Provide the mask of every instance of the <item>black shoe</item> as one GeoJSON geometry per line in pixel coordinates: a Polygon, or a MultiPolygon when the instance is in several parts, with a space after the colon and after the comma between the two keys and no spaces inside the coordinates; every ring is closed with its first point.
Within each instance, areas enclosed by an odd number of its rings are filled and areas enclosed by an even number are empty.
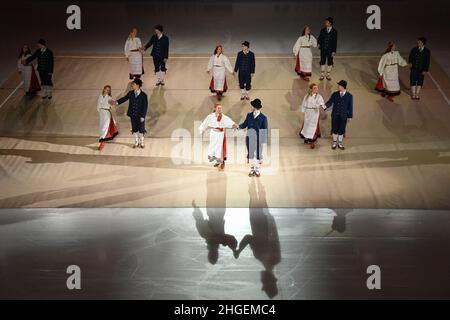
{"type": "Polygon", "coordinates": [[[47,99],[48,98],[47,94],[46,96],[42,96],[42,99],[47,99]]]}
{"type": "Polygon", "coordinates": [[[333,142],[332,147],[331,147],[334,151],[337,147],[337,142],[333,142]]]}
{"type": "Polygon", "coordinates": [[[339,142],[338,147],[340,150],[345,150],[345,148],[343,144],[341,142],[340,144],[339,142]]]}
{"type": "Polygon", "coordinates": [[[48,96],[48,99],[51,100],[52,98],[52,96],[48,96]]]}

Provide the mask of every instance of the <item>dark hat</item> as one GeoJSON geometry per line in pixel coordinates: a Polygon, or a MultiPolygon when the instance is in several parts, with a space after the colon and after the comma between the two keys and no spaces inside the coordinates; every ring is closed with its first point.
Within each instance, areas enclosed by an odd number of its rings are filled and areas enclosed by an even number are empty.
{"type": "Polygon", "coordinates": [[[251,44],[247,41],[245,41],[241,44],[247,47],[251,46],[249,45],[251,44]]]}
{"type": "Polygon", "coordinates": [[[160,24],[159,24],[155,26],[154,29],[159,30],[161,32],[163,32],[163,26],[160,24]]]}
{"type": "Polygon", "coordinates": [[[133,84],[134,83],[140,87],[142,87],[143,82],[141,82],[143,81],[137,78],[133,80],[133,84]]]}
{"type": "Polygon", "coordinates": [[[425,45],[427,41],[427,39],[426,38],[422,36],[423,37],[419,37],[418,40],[419,40],[425,45]]]}
{"type": "Polygon", "coordinates": [[[329,17],[324,20],[331,22],[329,23],[333,24],[333,18],[331,17],[329,17]]]}
{"type": "Polygon", "coordinates": [[[41,38],[42,39],[39,39],[37,43],[41,45],[46,46],[46,41],[45,40],[41,38]]]}
{"type": "Polygon", "coordinates": [[[337,84],[345,88],[346,90],[347,85],[347,81],[343,80],[340,80],[337,84]]]}
{"type": "Polygon", "coordinates": [[[254,100],[250,102],[253,107],[257,109],[261,109],[262,107],[261,100],[259,99],[254,99],[254,100]]]}

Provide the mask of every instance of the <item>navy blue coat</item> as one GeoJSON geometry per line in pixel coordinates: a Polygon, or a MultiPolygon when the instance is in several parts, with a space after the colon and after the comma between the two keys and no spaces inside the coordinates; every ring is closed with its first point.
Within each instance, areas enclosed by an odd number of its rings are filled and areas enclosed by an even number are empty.
{"type": "Polygon", "coordinates": [[[336,90],[331,96],[327,102],[325,103],[326,107],[325,109],[332,107],[333,108],[332,113],[332,118],[337,118],[344,119],[353,118],[353,97],[347,90],[343,97],[340,96],[340,92],[336,90]]]}
{"type": "Polygon", "coordinates": [[[267,143],[268,126],[268,122],[267,118],[264,114],[260,113],[255,119],[253,113],[254,112],[251,112],[247,114],[245,121],[241,124],[239,126],[240,129],[244,129],[246,128],[248,129],[247,134],[248,137],[249,135],[249,131],[250,129],[254,129],[257,136],[257,140],[258,144],[261,143],[267,143]],[[265,132],[259,133],[261,129],[265,129],[265,132]]]}
{"type": "Polygon", "coordinates": [[[320,45],[320,50],[323,51],[333,53],[331,52],[336,52],[337,48],[337,33],[336,28],[332,27],[329,33],[328,33],[326,28],[321,29],[319,36],[317,40],[317,44],[320,45]]]}
{"type": "Polygon", "coordinates": [[[53,53],[50,49],[46,48],[47,49],[43,52],[39,49],[35,51],[33,55],[27,58],[26,61],[27,64],[37,58],[38,59],[38,63],[37,70],[40,72],[45,73],[52,74],[54,70],[54,58],[53,53]]]}
{"type": "Polygon", "coordinates": [[[160,39],[158,39],[158,35],[154,34],[144,48],[145,50],[149,48],[151,46],[153,46],[151,54],[151,56],[159,58],[168,59],[169,53],[169,39],[164,33],[160,39]]]}
{"type": "Polygon", "coordinates": [[[136,97],[135,98],[135,94],[134,90],[132,90],[127,93],[127,95],[123,97],[116,101],[119,105],[129,100],[129,105],[127,113],[127,116],[137,118],[145,118],[147,113],[148,105],[148,99],[146,94],[141,90],[140,94],[136,97]]]}
{"type": "Polygon", "coordinates": [[[237,55],[237,57],[235,65],[234,72],[246,73],[253,74],[255,73],[255,57],[254,53],[250,51],[246,54],[245,55],[243,51],[240,51],[237,55]]]}
{"type": "Polygon", "coordinates": [[[410,52],[408,61],[412,66],[411,68],[412,72],[422,73],[423,72],[427,72],[429,71],[430,61],[430,50],[427,48],[425,46],[421,52],[418,47],[414,47],[410,52]]]}

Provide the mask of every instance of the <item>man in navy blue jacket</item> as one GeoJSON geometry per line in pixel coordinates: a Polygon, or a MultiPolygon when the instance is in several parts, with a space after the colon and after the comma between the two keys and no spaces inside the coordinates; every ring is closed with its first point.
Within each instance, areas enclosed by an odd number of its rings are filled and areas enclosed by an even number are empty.
{"type": "Polygon", "coordinates": [[[131,131],[135,138],[135,142],[133,148],[139,147],[144,148],[144,134],[146,133],[145,126],[145,120],[147,112],[148,106],[148,100],[147,96],[141,89],[142,85],[142,81],[139,79],[135,79],[131,84],[132,90],[127,93],[127,95],[117,100],[118,101],[111,100],[109,103],[119,105],[129,100],[129,105],[127,113],[127,116],[130,117],[132,129],[131,131]]]}
{"type": "Polygon", "coordinates": [[[240,88],[242,92],[241,100],[250,100],[249,96],[249,92],[251,89],[251,80],[254,75],[255,71],[255,54],[248,49],[250,44],[247,40],[242,43],[242,50],[238,53],[233,74],[233,75],[238,71],[238,76],[240,88]]]}
{"type": "Polygon", "coordinates": [[[154,67],[154,71],[157,77],[157,81],[156,86],[165,85],[165,75],[167,70],[166,67],[166,63],[168,59],[169,51],[169,39],[163,32],[163,25],[157,25],[154,29],[155,34],[151,38],[148,43],[144,46],[144,50],[146,50],[151,46],[153,46],[151,53],[151,55],[153,58],[154,67]]]}
{"type": "Polygon", "coordinates": [[[320,57],[321,75],[319,80],[324,80],[325,69],[327,73],[326,76],[327,80],[331,80],[330,73],[334,64],[333,59],[337,49],[337,32],[333,25],[333,18],[329,17],[325,20],[325,27],[321,29],[320,34],[317,40],[318,48],[320,51],[320,57]]]}
{"type": "Polygon", "coordinates": [[[263,144],[267,143],[268,129],[268,121],[266,116],[260,112],[262,105],[260,99],[256,99],[251,102],[252,108],[252,112],[248,113],[244,122],[239,125],[239,129],[243,129],[247,128],[246,145],[248,153],[247,158],[251,168],[249,175],[251,177],[253,176],[260,177],[260,168],[263,158],[263,144]]]}
{"type": "Polygon", "coordinates": [[[353,118],[353,96],[346,90],[347,86],[347,82],[344,80],[338,81],[338,91],[334,92],[329,99],[325,104],[326,107],[325,110],[332,107],[332,136],[333,138],[332,149],[335,150],[337,146],[339,149],[344,150],[343,140],[346,128],[346,123],[353,118]]]}

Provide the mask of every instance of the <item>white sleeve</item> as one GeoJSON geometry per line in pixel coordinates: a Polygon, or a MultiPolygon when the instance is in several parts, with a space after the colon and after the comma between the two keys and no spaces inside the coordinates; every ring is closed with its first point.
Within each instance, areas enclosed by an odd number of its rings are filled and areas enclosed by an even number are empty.
{"type": "Polygon", "coordinates": [[[380,60],[378,67],[378,72],[380,76],[383,75],[385,67],[386,61],[385,55],[383,55],[380,60]]]}
{"type": "Polygon", "coordinates": [[[129,42],[130,41],[126,40],[124,48],[124,52],[126,57],[128,58],[129,56],[129,42]]]}
{"type": "Polygon", "coordinates": [[[312,35],[311,36],[311,46],[313,47],[317,47],[317,42],[316,38],[312,35]]]}
{"type": "Polygon", "coordinates": [[[223,127],[226,128],[232,128],[232,127],[235,123],[232,119],[227,116],[223,115],[223,127]]]}
{"type": "Polygon", "coordinates": [[[231,73],[233,73],[234,70],[232,66],[231,65],[230,61],[229,61],[228,57],[224,56],[223,55],[224,61],[224,63],[227,70],[231,73]]]}
{"type": "Polygon", "coordinates": [[[210,57],[208,64],[207,70],[209,71],[213,68],[214,60],[214,55],[210,57]]]}
{"type": "Polygon", "coordinates": [[[140,39],[141,38],[136,38],[137,42],[137,49],[143,48],[142,47],[142,43],[140,39]]]}
{"type": "Polygon", "coordinates": [[[100,110],[102,106],[102,95],[100,95],[98,99],[97,106],[97,111],[101,111],[100,110]]]}
{"type": "Polygon", "coordinates": [[[403,67],[407,65],[408,64],[405,59],[401,56],[399,52],[397,53],[398,57],[398,64],[403,67]]]}
{"type": "Polygon", "coordinates": [[[308,95],[305,95],[301,104],[301,110],[304,114],[307,106],[307,99],[308,95]]]}
{"type": "Polygon", "coordinates": [[[293,52],[294,56],[297,56],[299,52],[300,47],[300,43],[301,37],[299,37],[296,42],[293,48],[293,52]]]}
{"type": "Polygon", "coordinates": [[[323,98],[320,94],[318,97],[317,106],[318,108],[322,107],[324,110],[325,106],[325,103],[323,98]]]}
{"type": "Polygon", "coordinates": [[[204,120],[200,126],[199,127],[200,134],[204,134],[203,133],[209,126],[210,119],[210,115],[208,115],[204,120]]]}
{"type": "Polygon", "coordinates": [[[22,60],[23,59],[19,58],[17,66],[18,70],[18,71],[23,72],[24,67],[22,63],[22,60]]]}

